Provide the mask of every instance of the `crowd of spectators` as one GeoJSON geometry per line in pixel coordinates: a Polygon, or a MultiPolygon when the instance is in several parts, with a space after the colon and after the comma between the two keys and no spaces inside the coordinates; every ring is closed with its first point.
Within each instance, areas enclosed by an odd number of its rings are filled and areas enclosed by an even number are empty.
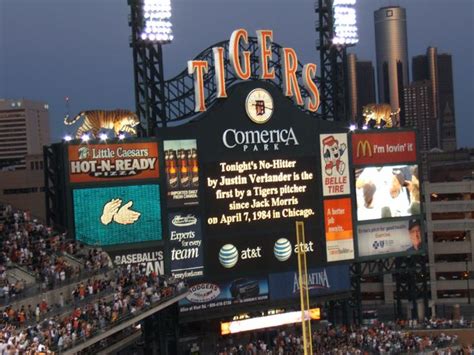
{"type": "Polygon", "coordinates": [[[96,290],[93,283],[78,287],[85,292],[79,294],[78,298],[85,297],[87,293],[96,294],[94,298],[84,304],[60,315],[48,317],[48,304],[38,304],[34,310],[21,308],[18,312],[8,307],[4,310],[0,332],[0,355],[1,353],[1,342],[8,345],[10,350],[22,353],[34,352],[63,351],[89,338],[99,331],[104,330],[123,320],[131,317],[143,309],[182,290],[185,286],[182,281],[175,282],[163,277],[159,277],[155,272],[147,275],[145,266],[130,266],[118,268],[112,271],[110,277],[98,283],[96,290]],[[112,291],[110,295],[102,297],[99,293],[101,286],[112,291]],[[34,323],[28,326],[25,325],[29,319],[34,319],[34,323]]]}
{"type": "Polygon", "coordinates": [[[397,321],[397,325],[405,329],[415,329],[419,328],[426,329],[450,329],[457,328],[455,329],[463,328],[474,327],[474,320],[469,321],[465,320],[462,315],[459,319],[441,318],[426,318],[421,322],[409,320],[408,322],[403,320],[397,321]]]}
{"type": "Polygon", "coordinates": [[[34,276],[42,292],[80,277],[86,273],[90,274],[110,267],[110,259],[106,253],[98,249],[90,249],[75,241],[67,238],[66,233],[57,233],[52,229],[45,226],[37,220],[30,217],[29,213],[15,210],[8,206],[0,206],[0,238],[1,242],[0,253],[0,300],[7,304],[12,298],[22,294],[26,287],[26,281],[22,279],[10,280],[7,275],[8,268],[16,265],[23,268],[34,276]],[[78,262],[73,265],[68,256],[74,257],[78,262]]]}
{"type": "MultiPolygon", "coordinates": [[[[432,352],[434,354],[464,354],[457,345],[457,337],[443,333],[436,335],[429,334],[421,336],[409,331],[401,329],[395,324],[388,325],[382,323],[372,326],[334,326],[330,325],[313,331],[312,336],[312,345],[313,353],[318,354],[413,354],[432,352]]],[[[254,334],[247,338],[241,337],[240,338],[229,336],[221,339],[221,343],[218,347],[216,354],[222,355],[273,354],[303,354],[303,338],[295,327],[289,327],[284,330],[274,331],[259,336],[254,334]]],[[[469,353],[473,349],[468,349],[469,353]]]]}

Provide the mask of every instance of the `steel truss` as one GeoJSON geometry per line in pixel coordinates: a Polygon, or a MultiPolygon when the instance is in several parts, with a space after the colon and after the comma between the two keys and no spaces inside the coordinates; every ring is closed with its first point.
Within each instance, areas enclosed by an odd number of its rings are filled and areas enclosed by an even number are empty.
{"type": "MultiPolygon", "coordinates": [[[[147,126],[147,134],[152,135],[155,127],[164,127],[169,123],[177,124],[185,123],[199,115],[195,111],[194,78],[185,70],[170,80],[164,80],[163,69],[163,52],[160,44],[141,41],[139,37],[139,29],[141,25],[141,0],[128,0],[131,8],[131,18],[129,22],[132,29],[132,36],[131,45],[133,49],[135,84],[135,91],[137,112],[143,124],[147,126]]],[[[204,76],[204,85],[205,101],[208,108],[217,100],[217,88],[215,78],[215,69],[212,48],[217,47],[224,47],[224,68],[225,84],[227,88],[242,81],[231,68],[229,53],[229,41],[222,41],[209,47],[196,56],[193,60],[200,60],[209,62],[209,71],[204,76]]],[[[260,67],[258,42],[256,37],[249,37],[248,44],[240,43],[240,51],[250,51],[251,80],[259,80],[260,67]]],[[[272,43],[272,58],[269,62],[269,68],[275,71],[275,79],[268,81],[283,89],[283,81],[282,47],[276,43],[272,43]]],[[[308,112],[303,107],[297,106],[303,111],[316,118],[325,117],[318,113],[308,112]]],[[[298,61],[297,78],[301,79],[303,65],[298,61]]],[[[309,97],[309,92],[302,87],[301,93],[303,98],[309,97]]],[[[317,86],[321,85],[319,78],[316,78],[317,86]]]]}
{"type": "Polygon", "coordinates": [[[361,302],[362,304],[361,291],[361,280],[363,277],[376,276],[382,276],[386,274],[392,274],[396,285],[394,296],[396,307],[396,316],[399,318],[405,318],[403,312],[402,305],[402,301],[406,300],[411,303],[412,309],[411,317],[415,319],[418,317],[417,300],[422,298],[426,316],[429,312],[428,301],[430,297],[428,284],[429,280],[429,274],[428,267],[429,263],[427,255],[415,255],[415,256],[381,259],[363,262],[353,263],[351,267],[351,281],[353,293],[352,302],[354,309],[355,319],[361,321],[362,317],[361,302]]]}
{"type": "Polygon", "coordinates": [[[315,11],[317,15],[316,27],[319,37],[316,43],[316,48],[320,54],[320,66],[321,74],[319,87],[321,102],[321,112],[322,116],[325,120],[340,121],[348,121],[348,98],[346,94],[347,91],[346,46],[336,46],[331,43],[334,36],[334,22],[332,6],[334,0],[316,0],[315,7],[315,11]]]}
{"type": "Polygon", "coordinates": [[[179,312],[177,303],[176,303],[157,313],[145,319],[144,320],[144,328],[143,335],[145,346],[145,354],[155,354],[170,355],[177,354],[177,349],[179,333],[178,320],[178,314],[179,312]]]}
{"type": "Polygon", "coordinates": [[[66,206],[66,196],[64,182],[64,177],[66,173],[64,169],[64,164],[60,144],[53,144],[53,145],[43,147],[44,174],[45,188],[46,220],[47,225],[53,226],[58,230],[65,230],[67,218],[66,213],[66,209],[62,206],[66,206]]]}

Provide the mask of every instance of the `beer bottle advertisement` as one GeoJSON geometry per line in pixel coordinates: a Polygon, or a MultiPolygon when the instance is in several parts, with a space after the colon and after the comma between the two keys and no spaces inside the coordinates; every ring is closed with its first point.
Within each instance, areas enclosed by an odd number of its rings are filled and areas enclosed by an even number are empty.
{"type": "Polygon", "coordinates": [[[198,188],[199,184],[196,140],[164,140],[165,161],[167,185],[168,189],[167,195],[168,207],[180,207],[196,205],[198,202],[198,188]]]}

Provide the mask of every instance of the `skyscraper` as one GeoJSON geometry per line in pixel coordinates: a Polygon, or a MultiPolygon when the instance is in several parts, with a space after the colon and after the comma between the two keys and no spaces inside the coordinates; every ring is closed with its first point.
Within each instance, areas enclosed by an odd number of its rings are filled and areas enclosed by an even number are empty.
{"type": "Polygon", "coordinates": [[[432,101],[432,83],[427,80],[425,81],[416,81],[404,88],[404,105],[402,109],[404,112],[405,122],[405,126],[417,128],[421,134],[421,151],[428,151],[438,146],[438,128],[434,107],[432,101]]]}
{"type": "Polygon", "coordinates": [[[19,100],[0,100],[0,170],[3,168],[26,169],[25,156],[30,155],[43,155],[43,145],[50,143],[49,126],[49,112],[46,104],[23,99],[19,100]]]}
{"type": "MultiPolygon", "coordinates": [[[[378,98],[380,103],[389,103],[393,110],[403,107],[403,87],[408,84],[409,80],[407,37],[406,12],[404,8],[397,6],[389,6],[383,7],[374,12],[376,47],[378,98]]],[[[401,124],[404,125],[403,112],[401,118],[401,124]]]]}
{"type": "Polygon", "coordinates": [[[353,122],[359,122],[362,118],[362,108],[368,104],[376,102],[375,91],[375,83],[374,68],[371,61],[359,61],[356,55],[352,53],[347,55],[348,71],[348,80],[350,107],[350,117],[353,122]]]}
{"type": "Polygon", "coordinates": [[[439,147],[446,151],[456,150],[456,138],[455,119],[454,96],[452,66],[452,59],[450,54],[438,54],[436,48],[432,47],[428,47],[426,55],[419,55],[412,58],[413,81],[429,80],[432,84],[433,107],[435,108],[435,115],[438,120],[439,130],[439,147]]]}

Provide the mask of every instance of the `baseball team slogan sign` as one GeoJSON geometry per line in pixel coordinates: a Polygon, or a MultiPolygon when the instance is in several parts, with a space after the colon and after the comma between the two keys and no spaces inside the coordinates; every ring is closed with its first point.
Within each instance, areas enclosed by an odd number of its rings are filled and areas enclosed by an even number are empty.
{"type": "Polygon", "coordinates": [[[342,133],[334,134],[320,134],[321,160],[321,165],[323,180],[323,195],[328,196],[345,195],[350,194],[349,163],[348,158],[348,152],[347,135],[342,133]]]}

